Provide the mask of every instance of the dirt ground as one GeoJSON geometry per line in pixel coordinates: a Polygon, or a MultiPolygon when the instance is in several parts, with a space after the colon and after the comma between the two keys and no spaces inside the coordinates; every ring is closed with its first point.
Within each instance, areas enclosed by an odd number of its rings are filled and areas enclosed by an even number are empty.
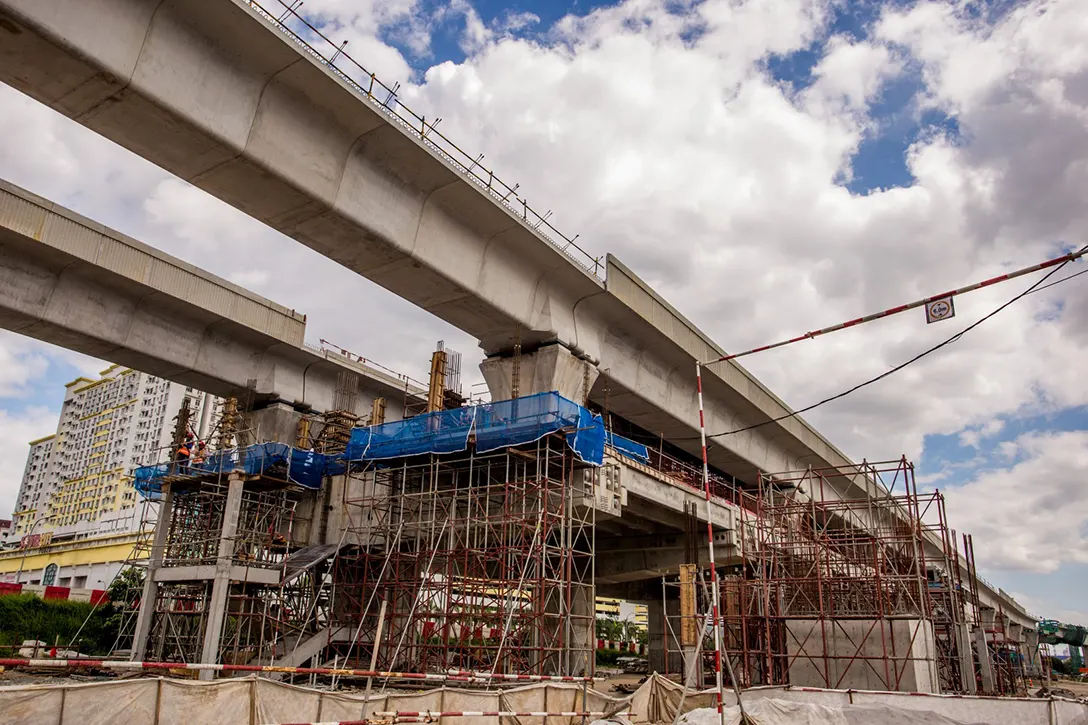
{"type": "Polygon", "coordinates": [[[1051,686],[1056,689],[1058,688],[1070,690],[1079,697],[1088,697],[1088,682],[1083,682],[1063,679],[1052,681],[1051,686]]]}

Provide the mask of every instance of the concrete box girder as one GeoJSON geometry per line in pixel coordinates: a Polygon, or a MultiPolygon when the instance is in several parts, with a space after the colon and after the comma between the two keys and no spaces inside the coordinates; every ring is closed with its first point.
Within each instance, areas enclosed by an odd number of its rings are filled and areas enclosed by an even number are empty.
{"type": "MultiPolygon", "coordinates": [[[[437,151],[362,96],[240,0],[198,3],[88,0],[80,8],[96,7],[105,12],[74,18],[59,10],[60,0],[4,0],[0,5],[23,32],[0,36],[0,78],[302,242],[476,336],[489,354],[509,350],[517,336],[528,347],[555,341],[598,363],[602,373],[596,396],[607,386],[616,392],[617,412],[652,430],[685,440],[693,450],[694,393],[693,360],[712,345],[614,259],[609,261],[608,289],[476,184],[455,170],[437,151]],[[88,95],[79,90],[104,72],[114,79],[113,93],[78,106],[60,101],[88,95]],[[64,84],[28,67],[63,63],[64,84]],[[104,51],[102,38],[127,48],[104,51]],[[117,17],[124,17],[123,31],[114,32],[117,17]]],[[[836,459],[817,437],[797,445],[797,432],[773,426],[711,445],[715,463],[743,477],[755,469],[784,470],[803,460],[836,459]]],[[[749,375],[737,373],[728,385],[708,386],[708,412],[711,423],[758,421],[783,409],[749,375]]]]}
{"type": "Polygon", "coordinates": [[[335,355],[302,347],[306,317],[8,184],[0,181],[0,327],[221,395],[234,394],[255,379],[258,392],[324,411],[332,406],[338,373],[347,371],[360,377],[359,413],[370,403],[369,396],[404,396],[404,382],[335,355]]]}

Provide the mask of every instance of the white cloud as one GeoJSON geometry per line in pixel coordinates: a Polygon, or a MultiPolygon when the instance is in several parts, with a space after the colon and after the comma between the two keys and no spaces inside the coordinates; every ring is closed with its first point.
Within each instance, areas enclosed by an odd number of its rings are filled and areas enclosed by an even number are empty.
{"type": "Polygon", "coordinates": [[[28,454],[28,442],[52,433],[56,428],[60,399],[63,394],[62,388],[52,391],[57,408],[51,409],[38,404],[27,405],[27,400],[34,401],[54,356],[69,361],[62,350],[7,331],[0,331],[0,518],[7,518],[13,509],[28,454]]]}
{"type": "MultiPolygon", "coordinates": [[[[375,73],[390,86],[411,76],[412,70],[401,52],[383,40],[383,34],[393,37],[414,56],[423,57],[430,52],[430,21],[416,0],[309,0],[299,11],[308,21],[318,26],[337,48],[346,40],[349,44],[343,49],[369,72],[375,73]]],[[[335,47],[323,43],[318,50],[328,56],[335,54],[335,47]]]]}
{"type": "Polygon", "coordinates": [[[14,506],[29,452],[28,441],[52,434],[56,429],[58,411],[41,406],[30,406],[15,414],[0,407],[0,518],[8,518],[14,506]]]}
{"type": "Polygon", "coordinates": [[[0,400],[7,398],[23,398],[31,393],[31,384],[46,373],[48,366],[48,361],[40,344],[19,335],[5,331],[0,331],[0,400]]]}
{"type": "Polygon", "coordinates": [[[807,95],[815,102],[825,101],[840,111],[864,111],[885,80],[899,73],[903,66],[886,46],[867,42],[852,42],[844,36],[836,36],[830,39],[826,53],[813,70],[816,82],[807,95]]]}
{"type": "MultiPolygon", "coordinates": [[[[908,158],[914,185],[855,197],[838,185],[871,122],[864,107],[907,62],[921,63],[936,84],[951,56],[934,56],[890,32],[891,15],[877,38],[863,43],[834,39],[816,67],[816,84],[796,97],[766,77],[759,64],[769,54],[807,46],[822,30],[826,11],[819,5],[794,4],[768,19],[761,3],[729,4],[710,1],[672,14],[656,4],[630,2],[561,22],[558,45],[508,39],[494,43],[462,65],[444,64],[429,71],[423,85],[406,89],[410,103],[443,110],[444,129],[468,149],[484,149],[498,174],[521,182],[531,204],[556,210],[556,224],[597,251],[614,251],[730,351],[779,339],[1032,263],[1058,251],[1057,241],[1086,226],[1078,176],[1018,150],[1067,123],[1060,110],[1038,109],[1033,128],[1002,139],[1006,124],[1026,112],[1014,104],[982,115],[962,114],[973,94],[934,90],[932,102],[961,114],[962,141],[934,134],[915,143],[908,158]],[[1024,178],[1042,174],[1044,183],[1033,188],[1024,178]],[[975,148],[971,140],[985,137],[986,148],[975,148]]],[[[955,344],[893,378],[809,415],[829,437],[858,458],[918,457],[926,433],[952,434],[1002,415],[1088,403],[1088,385],[1075,374],[1088,329],[1069,309],[1083,287],[1072,283],[1031,296],[955,344]]],[[[997,307],[1031,282],[1027,279],[959,299],[956,321],[925,327],[920,312],[748,359],[744,362],[796,407],[831,395],[903,361],[997,307]]],[[[1011,47],[1036,30],[1030,5],[1004,19],[1000,32],[983,33],[964,21],[954,27],[956,47],[973,48],[1001,38],[1011,47]]],[[[1059,68],[1038,59],[1032,76],[1004,76],[1011,95],[1059,68]]],[[[1088,168],[1088,141],[1066,146],[1068,169],[1088,168]]],[[[920,39],[941,23],[947,15],[935,12],[912,17],[920,39]]],[[[995,82],[983,72],[978,84],[995,82]]]]}
{"type": "Polygon", "coordinates": [[[524,30],[529,27],[540,24],[540,17],[532,12],[519,12],[508,9],[503,16],[496,21],[495,27],[498,31],[506,33],[513,33],[524,30]]]}
{"type": "Polygon", "coordinates": [[[463,18],[464,26],[459,47],[466,53],[470,55],[485,47],[494,36],[494,32],[485,24],[474,7],[466,0],[450,0],[447,7],[448,14],[439,15],[440,20],[459,15],[463,18]]]}
{"type": "Polygon", "coordinates": [[[227,279],[234,283],[251,290],[258,290],[268,284],[271,277],[270,271],[263,269],[253,269],[236,272],[228,275],[227,279]]]}
{"type": "Polygon", "coordinates": [[[1033,613],[1039,616],[1067,623],[1081,625],[1088,620],[1088,611],[1071,607],[1045,597],[1041,597],[1030,593],[1016,592],[1010,592],[1016,601],[1025,607],[1029,613],[1033,613]]]}
{"type": "Polygon", "coordinates": [[[1024,459],[1009,468],[978,472],[968,484],[946,489],[947,509],[955,528],[973,533],[981,567],[1054,572],[1062,562],[1088,562],[1088,500],[1082,495],[1088,476],[1088,431],[1025,434],[1015,441],[1024,459]]]}
{"type": "Polygon", "coordinates": [[[998,418],[994,418],[980,425],[966,429],[959,434],[959,440],[961,445],[967,447],[978,448],[980,443],[986,439],[991,438],[1001,432],[1005,426],[1005,420],[998,418]]]}

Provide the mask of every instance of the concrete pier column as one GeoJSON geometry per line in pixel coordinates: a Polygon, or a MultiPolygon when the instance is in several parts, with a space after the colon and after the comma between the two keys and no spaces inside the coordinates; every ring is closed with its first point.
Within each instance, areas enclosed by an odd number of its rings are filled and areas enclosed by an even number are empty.
{"type": "Polygon", "coordinates": [[[146,659],[148,639],[154,614],[158,586],[156,580],[156,575],[162,564],[172,514],[173,500],[173,491],[168,483],[164,483],[156,523],[137,620],[131,654],[131,661],[142,661],[146,659]]]}
{"type": "Polygon", "coordinates": [[[960,663],[961,686],[964,692],[971,694],[977,694],[977,682],[975,677],[974,658],[971,645],[970,626],[965,623],[956,625],[955,632],[957,640],[957,647],[960,663]]]}
{"type": "Polygon", "coordinates": [[[271,441],[294,446],[298,435],[298,425],[302,414],[292,406],[281,402],[276,402],[246,414],[246,425],[256,437],[256,441],[245,441],[247,443],[271,441]]]}
{"type": "Polygon", "coordinates": [[[980,675],[981,677],[981,688],[983,694],[995,694],[996,690],[995,685],[993,666],[990,655],[990,651],[987,642],[986,632],[981,628],[976,628],[973,633],[975,645],[975,655],[978,661],[980,675]]]}
{"type": "Polygon", "coordinates": [[[980,609],[980,614],[982,629],[991,630],[995,629],[997,612],[993,607],[983,606],[980,609]]]}
{"type": "Polygon", "coordinates": [[[648,611],[648,657],[649,671],[662,674],[673,673],[682,673],[684,668],[682,649],[679,639],[679,626],[680,604],[678,599],[663,600],[659,598],[654,598],[647,601],[648,611]],[[666,614],[669,619],[668,623],[664,622],[666,614]],[[666,659],[666,648],[669,654],[666,659]]]}
{"type": "MultiPolygon", "coordinates": [[[[599,372],[596,366],[575,356],[566,348],[558,344],[551,344],[520,356],[518,379],[518,397],[544,392],[557,391],[563,396],[582,405],[599,372]]],[[[507,400],[513,397],[513,379],[514,361],[513,357],[496,356],[487,358],[480,366],[493,401],[507,400]]]]}
{"type": "Polygon", "coordinates": [[[590,584],[580,586],[572,585],[570,619],[571,634],[569,647],[570,654],[566,673],[573,676],[588,675],[593,671],[596,656],[595,607],[595,587],[590,584]]]}
{"type": "MultiPolygon", "coordinates": [[[[215,664],[218,659],[218,651],[226,610],[230,586],[230,573],[233,560],[234,539],[236,535],[244,484],[244,479],[240,473],[232,473],[229,478],[227,498],[223,518],[208,614],[204,635],[201,659],[201,664],[215,664]]],[[[214,673],[210,671],[200,671],[200,679],[209,680],[214,678],[214,673]]]]}
{"type": "Polygon", "coordinates": [[[1029,677],[1034,678],[1040,678],[1044,675],[1043,671],[1039,643],[1039,636],[1037,631],[1033,630],[1023,630],[1024,643],[1022,648],[1024,659],[1025,674],[1029,677]]]}
{"type": "Polygon", "coordinates": [[[202,401],[197,435],[199,440],[206,442],[210,431],[210,424],[212,409],[214,405],[213,396],[209,393],[205,392],[202,397],[202,401]]]}

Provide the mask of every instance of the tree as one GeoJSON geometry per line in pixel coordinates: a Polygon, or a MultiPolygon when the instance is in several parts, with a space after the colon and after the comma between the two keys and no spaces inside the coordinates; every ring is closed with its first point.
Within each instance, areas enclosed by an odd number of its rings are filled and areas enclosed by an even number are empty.
{"type": "Polygon", "coordinates": [[[623,623],[611,618],[598,617],[596,620],[596,634],[599,639],[614,641],[619,641],[623,639],[623,623]]]}
{"type": "Polygon", "coordinates": [[[121,570],[111,583],[107,591],[109,602],[109,615],[106,625],[119,634],[127,619],[138,609],[144,586],[145,571],[132,565],[121,570]]]}

